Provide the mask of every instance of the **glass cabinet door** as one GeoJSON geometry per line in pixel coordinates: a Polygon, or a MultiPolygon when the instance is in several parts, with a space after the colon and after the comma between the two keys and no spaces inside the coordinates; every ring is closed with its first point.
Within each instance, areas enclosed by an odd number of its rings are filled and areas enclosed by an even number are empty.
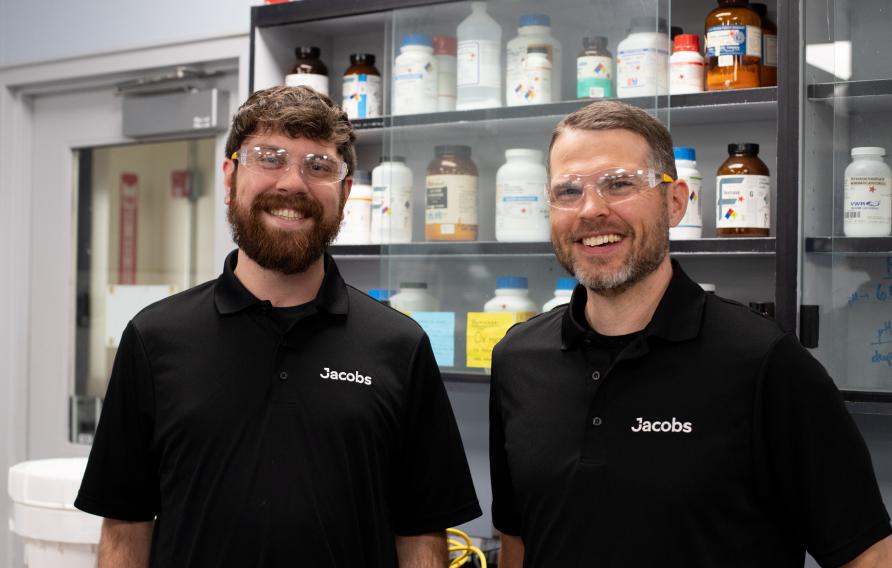
{"type": "Polygon", "coordinates": [[[804,334],[816,343],[815,354],[828,368],[841,389],[874,398],[892,393],[892,214],[892,186],[888,166],[892,143],[892,65],[888,55],[892,49],[892,12],[886,0],[837,0],[829,2],[805,2],[803,12],[805,19],[803,157],[802,221],[804,241],[801,272],[804,334]]]}

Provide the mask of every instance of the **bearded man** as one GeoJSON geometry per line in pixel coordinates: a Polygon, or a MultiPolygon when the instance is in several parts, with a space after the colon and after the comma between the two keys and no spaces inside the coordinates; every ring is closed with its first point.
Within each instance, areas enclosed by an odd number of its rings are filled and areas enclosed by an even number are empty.
{"type": "Polygon", "coordinates": [[[704,293],[669,256],[668,229],[683,218],[688,196],[687,184],[677,179],[670,134],[660,122],[640,109],[618,102],[600,101],[566,116],[552,134],[546,195],[551,206],[551,239],[557,259],[579,282],[569,303],[512,328],[494,350],[490,407],[490,444],[494,526],[502,533],[500,568],[541,567],[803,567],[806,550],[824,566],[892,567],[889,516],[884,508],[866,446],[828,374],[791,334],[740,304],[704,293]]]}
{"type": "Polygon", "coordinates": [[[305,87],[278,87],[254,93],[240,108],[232,122],[223,165],[229,219],[238,249],[229,255],[219,278],[147,307],[128,324],[118,350],[85,476],[75,506],[103,518],[99,567],[270,567],[287,566],[441,568],[447,565],[445,529],[480,515],[462,444],[428,338],[412,320],[345,284],[326,249],[337,234],[355,165],[355,135],[345,113],[327,97],[305,87]]]}

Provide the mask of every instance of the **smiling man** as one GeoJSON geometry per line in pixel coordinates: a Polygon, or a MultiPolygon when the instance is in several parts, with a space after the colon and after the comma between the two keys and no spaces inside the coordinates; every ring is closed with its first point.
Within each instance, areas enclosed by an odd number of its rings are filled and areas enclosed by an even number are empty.
{"type": "Polygon", "coordinates": [[[669,256],[668,228],[682,220],[689,190],[676,176],[670,133],[648,113],[622,103],[602,101],[567,116],[554,131],[550,146],[547,197],[551,206],[551,238],[557,259],[579,282],[569,303],[512,328],[494,350],[490,407],[490,443],[494,525],[503,533],[499,568],[578,566],[619,567],[670,566],[802,567],[806,549],[824,566],[892,567],[889,517],[882,503],[866,446],[829,376],[792,335],[740,304],[704,293],[669,256]]]}
{"type": "Polygon", "coordinates": [[[445,568],[447,561],[445,529],[480,515],[462,444],[427,336],[410,319],[345,284],[326,248],[336,236],[355,166],[354,134],[346,114],[327,97],[304,87],[279,87],[254,93],[234,116],[223,165],[229,219],[238,249],[228,256],[221,277],[146,308],[131,321],[122,336],[85,476],[75,506],[103,518],[99,567],[328,567],[445,568]]]}

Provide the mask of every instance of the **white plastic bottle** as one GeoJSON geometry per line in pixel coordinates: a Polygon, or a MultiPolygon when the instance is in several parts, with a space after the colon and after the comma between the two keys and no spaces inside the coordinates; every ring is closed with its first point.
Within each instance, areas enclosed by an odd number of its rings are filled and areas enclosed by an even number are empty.
{"type": "Polygon", "coordinates": [[[456,106],[457,110],[464,110],[497,107],[502,106],[501,95],[501,26],[486,13],[486,2],[471,2],[472,13],[460,23],[457,29],[457,101],[456,106]]]}
{"type": "Polygon", "coordinates": [[[529,47],[544,47],[552,68],[550,101],[562,101],[561,88],[562,47],[560,42],[551,35],[550,20],[549,16],[542,14],[528,14],[520,17],[519,21],[518,36],[508,42],[506,48],[506,78],[505,93],[507,106],[513,106],[529,104],[523,95],[524,91],[524,70],[523,65],[529,47]]]}
{"type": "Polygon", "coordinates": [[[545,303],[542,308],[542,312],[547,312],[556,307],[570,302],[573,290],[575,289],[577,282],[575,278],[571,277],[562,277],[557,280],[554,297],[545,303]]]}
{"type": "Polygon", "coordinates": [[[439,303],[438,299],[429,293],[427,283],[421,282],[400,282],[400,291],[390,297],[390,306],[405,313],[424,311],[435,311],[439,310],[439,303]]]}
{"type": "Polygon", "coordinates": [[[552,65],[548,57],[546,47],[532,46],[528,50],[522,66],[522,78],[519,84],[522,91],[521,95],[524,102],[521,104],[544,104],[552,102],[552,65]]]}
{"type": "Polygon", "coordinates": [[[892,171],[884,161],[885,149],[881,147],[857,147],[851,149],[852,162],[846,167],[844,174],[844,235],[852,237],[874,237],[889,236],[892,231],[892,171]]]}
{"type": "Polygon", "coordinates": [[[372,170],[371,237],[371,244],[407,243],[412,241],[412,207],[411,202],[413,182],[412,171],[405,165],[405,158],[401,156],[382,156],[379,165],[372,170]]]}
{"type": "Polygon", "coordinates": [[[405,36],[400,51],[394,62],[393,79],[393,92],[392,115],[398,115],[437,112],[438,106],[438,84],[439,80],[437,62],[433,50],[431,36],[423,34],[411,34],[405,36]]]}
{"type": "Polygon", "coordinates": [[[668,82],[669,38],[665,18],[645,17],[632,17],[630,34],[617,46],[617,59],[616,76],[617,96],[621,98],[663,95],[668,94],[668,82]]]}
{"type": "Polygon", "coordinates": [[[702,237],[702,175],[696,167],[696,149],[676,147],[674,150],[675,162],[678,178],[683,180],[687,183],[689,190],[687,208],[683,217],[677,226],[670,228],[669,235],[671,240],[698,239],[702,237]]]}
{"type": "Polygon", "coordinates": [[[438,75],[438,84],[437,111],[452,111],[456,109],[456,64],[457,42],[455,37],[447,36],[433,36],[433,52],[437,61],[438,75]]]}
{"type": "Polygon", "coordinates": [[[699,36],[692,34],[679,34],[674,39],[673,52],[670,58],[670,95],[703,92],[705,72],[704,59],[700,52],[699,36]]]}
{"type": "Polygon", "coordinates": [[[366,170],[356,170],[353,174],[353,183],[351,191],[343,210],[343,217],[338,235],[334,243],[338,245],[351,244],[370,244],[372,194],[371,173],[366,170]]]}
{"type": "Polygon", "coordinates": [[[501,276],[497,278],[495,296],[484,304],[484,312],[495,313],[514,313],[516,322],[525,321],[537,313],[537,306],[528,296],[528,282],[526,277],[510,276],[501,276]]]}
{"type": "Polygon", "coordinates": [[[539,150],[516,148],[505,150],[506,163],[501,166],[496,174],[496,212],[495,235],[496,240],[502,242],[523,242],[548,241],[550,237],[549,206],[545,199],[544,189],[547,182],[546,169],[542,162],[543,153],[539,150]]]}

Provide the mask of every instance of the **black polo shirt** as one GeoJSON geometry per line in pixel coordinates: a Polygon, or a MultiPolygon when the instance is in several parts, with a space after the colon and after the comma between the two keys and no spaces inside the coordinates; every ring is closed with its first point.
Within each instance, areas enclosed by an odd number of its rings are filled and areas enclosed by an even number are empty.
{"type": "Polygon", "coordinates": [[[631,340],[611,364],[607,349],[598,346],[584,317],[586,290],[577,286],[569,306],[556,309],[513,327],[493,352],[490,442],[494,525],[501,531],[524,539],[527,567],[609,567],[683,566],[802,567],[806,548],[822,565],[835,566],[850,560],[890,532],[889,517],[884,509],[866,446],[825,369],[790,335],[783,333],[775,323],[734,302],[704,293],[674,262],[672,280],[645,332],[631,340]]]}
{"type": "Polygon", "coordinates": [[[295,316],[284,335],[281,317],[272,318],[270,302],[257,300],[234,276],[236,253],[231,254],[221,277],[146,308],[131,321],[122,337],[86,473],[75,505],[86,512],[120,520],[155,521],[151,565],[156,567],[397,566],[394,535],[415,535],[444,529],[481,515],[460,438],[427,336],[415,322],[344,283],[333,260],[326,256],[325,279],[314,302],[295,316]]]}

